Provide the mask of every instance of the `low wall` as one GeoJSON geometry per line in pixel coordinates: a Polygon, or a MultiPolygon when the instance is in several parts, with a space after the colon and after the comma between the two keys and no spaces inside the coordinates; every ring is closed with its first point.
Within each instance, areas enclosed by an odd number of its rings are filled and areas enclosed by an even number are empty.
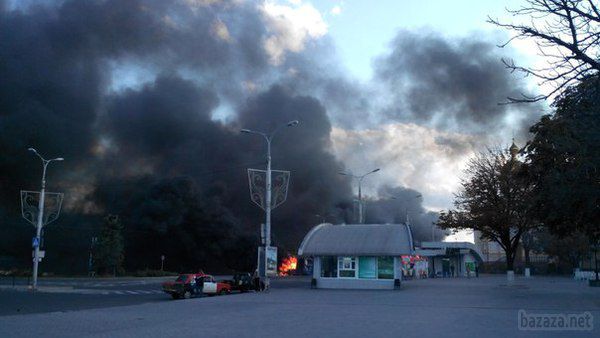
{"type": "Polygon", "coordinates": [[[596,277],[595,271],[583,270],[576,269],[576,270],[574,273],[574,279],[577,280],[594,280],[596,277]]]}
{"type": "Polygon", "coordinates": [[[317,288],[330,289],[394,289],[394,280],[390,279],[383,280],[377,279],[349,279],[327,278],[317,278],[317,288]]]}

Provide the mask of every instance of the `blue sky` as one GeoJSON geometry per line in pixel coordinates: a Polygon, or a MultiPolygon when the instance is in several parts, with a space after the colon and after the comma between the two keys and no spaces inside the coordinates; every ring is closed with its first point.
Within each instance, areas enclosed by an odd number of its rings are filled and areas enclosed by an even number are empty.
{"type": "Polygon", "coordinates": [[[386,52],[388,45],[399,30],[407,29],[412,30],[427,29],[445,33],[449,36],[463,36],[471,34],[488,34],[495,37],[500,44],[507,35],[490,24],[486,23],[487,16],[511,19],[506,15],[505,7],[516,8],[522,1],[512,0],[495,1],[491,0],[456,0],[452,1],[438,0],[405,1],[397,0],[380,0],[376,1],[354,0],[339,1],[333,0],[320,0],[306,3],[312,3],[323,15],[328,25],[328,35],[333,39],[341,60],[347,69],[358,78],[365,80],[370,78],[372,69],[371,64],[373,58],[386,52]],[[330,12],[335,6],[339,6],[341,10],[339,14],[335,15],[330,12]]]}

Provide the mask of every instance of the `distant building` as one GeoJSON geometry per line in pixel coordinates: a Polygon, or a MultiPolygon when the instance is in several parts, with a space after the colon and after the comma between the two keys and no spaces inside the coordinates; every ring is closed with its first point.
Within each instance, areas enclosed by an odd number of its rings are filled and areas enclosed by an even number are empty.
{"type": "Polygon", "coordinates": [[[376,289],[393,289],[400,286],[400,282],[402,278],[402,256],[414,254],[413,240],[410,227],[404,224],[360,224],[334,225],[325,223],[315,227],[306,235],[299,248],[298,255],[305,257],[313,257],[313,273],[312,286],[318,288],[376,289]]]}
{"type": "MultiPolygon", "coordinates": [[[[483,261],[487,263],[494,262],[506,262],[506,256],[504,251],[500,245],[497,242],[481,239],[479,232],[475,231],[475,244],[481,252],[483,261]]],[[[542,252],[538,252],[534,250],[530,250],[529,256],[531,264],[540,263],[548,263],[549,259],[548,255],[542,252]]],[[[515,255],[515,262],[520,264],[525,262],[525,255],[522,243],[523,239],[522,236],[521,242],[517,248],[515,255]]]]}
{"type": "Polygon", "coordinates": [[[423,242],[420,248],[416,248],[416,254],[428,258],[429,275],[432,277],[465,277],[476,276],[476,272],[479,266],[482,262],[482,254],[474,244],[469,242],[423,242]]]}
{"type": "Polygon", "coordinates": [[[474,240],[475,244],[482,255],[483,262],[497,262],[506,261],[505,253],[501,246],[497,242],[493,241],[486,240],[481,238],[481,233],[478,231],[474,231],[474,240]]]}

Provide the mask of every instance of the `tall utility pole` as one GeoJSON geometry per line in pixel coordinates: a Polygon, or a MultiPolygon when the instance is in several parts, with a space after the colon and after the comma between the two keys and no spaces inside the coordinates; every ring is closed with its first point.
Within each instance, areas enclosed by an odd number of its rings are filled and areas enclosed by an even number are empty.
{"type": "MultiPolygon", "coordinates": [[[[271,180],[271,142],[276,133],[284,127],[293,127],[299,124],[299,120],[294,120],[282,125],[281,125],[269,134],[263,132],[255,131],[248,129],[242,129],[241,132],[244,133],[254,134],[262,136],[265,140],[267,144],[267,163],[265,185],[265,255],[266,253],[266,248],[271,245],[271,195],[272,191],[271,180]]],[[[264,271],[265,285],[269,286],[266,266],[264,271]]]]}
{"type": "Polygon", "coordinates": [[[37,286],[38,267],[39,261],[39,247],[42,228],[43,224],[45,196],[46,174],[47,167],[50,162],[55,161],[63,161],[63,158],[56,158],[48,160],[44,159],[34,148],[27,149],[32,152],[38,156],[42,161],[43,166],[43,170],[41,184],[41,188],[38,207],[38,214],[36,230],[36,236],[34,240],[34,251],[33,274],[33,289],[36,290],[37,286]]]}
{"type": "Polygon", "coordinates": [[[358,200],[359,204],[358,208],[359,214],[358,221],[359,225],[364,223],[363,210],[362,192],[361,190],[362,180],[368,175],[379,171],[381,169],[379,168],[373,170],[362,175],[354,175],[349,173],[343,172],[339,172],[340,175],[349,176],[358,180],[358,200]]]}
{"type": "Polygon", "coordinates": [[[88,264],[88,273],[89,277],[94,277],[93,266],[93,252],[97,243],[97,237],[93,236],[91,239],[90,246],[88,264]]]}

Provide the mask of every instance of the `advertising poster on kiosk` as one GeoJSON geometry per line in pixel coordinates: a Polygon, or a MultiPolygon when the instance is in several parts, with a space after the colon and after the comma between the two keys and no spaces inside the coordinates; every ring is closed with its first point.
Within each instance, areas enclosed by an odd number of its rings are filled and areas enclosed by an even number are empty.
{"type": "Polygon", "coordinates": [[[266,248],[266,256],[265,254],[266,262],[266,275],[269,276],[277,276],[277,247],[270,246],[266,248]]]}

